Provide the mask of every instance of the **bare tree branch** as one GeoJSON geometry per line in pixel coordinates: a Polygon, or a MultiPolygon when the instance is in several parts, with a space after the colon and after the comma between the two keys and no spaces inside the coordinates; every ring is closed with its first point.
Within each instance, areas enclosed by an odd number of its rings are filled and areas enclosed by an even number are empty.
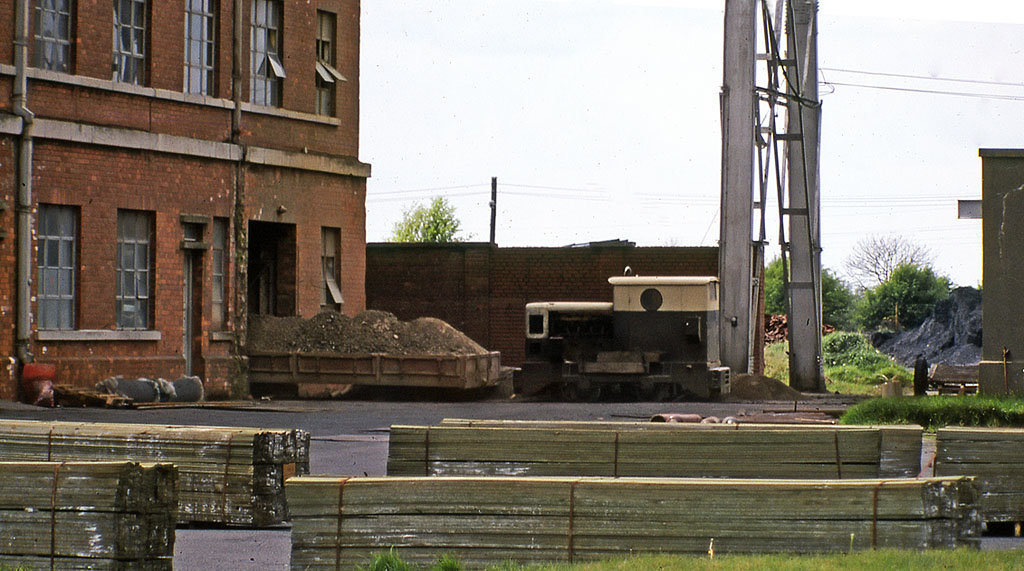
{"type": "Polygon", "coordinates": [[[908,264],[919,266],[930,266],[933,261],[933,254],[927,247],[910,241],[899,235],[878,236],[873,234],[858,241],[851,254],[845,261],[844,265],[849,275],[863,287],[870,287],[887,281],[895,269],[901,265],[908,264]]]}

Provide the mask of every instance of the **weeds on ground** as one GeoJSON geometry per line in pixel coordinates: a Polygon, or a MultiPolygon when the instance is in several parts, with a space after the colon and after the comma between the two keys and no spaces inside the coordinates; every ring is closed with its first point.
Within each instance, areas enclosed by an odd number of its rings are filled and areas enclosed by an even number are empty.
{"type": "MultiPolygon", "coordinates": [[[[375,554],[368,565],[364,567],[358,567],[359,571],[415,571],[419,569],[404,561],[396,552],[393,547],[388,551],[375,554]]],[[[429,569],[431,571],[463,571],[463,566],[455,556],[446,554],[440,557],[429,569]]]]}
{"type": "Polygon", "coordinates": [[[975,396],[934,396],[907,398],[879,398],[860,403],[850,408],[840,419],[840,424],[918,424],[929,430],[935,430],[944,426],[1024,427],[1024,400],[1012,398],[975,396]]]}
{"type": "MultiPolygon", "coordinates": [[[[874,349],[863,334],[851,332],[834,332],[824,337],[822,343],[824,372],[826,377],[826,390],[847,394],[879,394],[878,385],[894,380],[900,380],[908,385],[913,379],[911,373],[888,356],[874,349]]],[[[765,349],[765,375],[788,383],[789,375],[788,350],[788,342],[768,344],[765,349]]]]}
{"type": "Polygon", "coordinates": [[[414,571],[412,567],[398,556],[393,548],[388,551],[375,554],[368,565],[360,569],[360,571],[414,571]]]}

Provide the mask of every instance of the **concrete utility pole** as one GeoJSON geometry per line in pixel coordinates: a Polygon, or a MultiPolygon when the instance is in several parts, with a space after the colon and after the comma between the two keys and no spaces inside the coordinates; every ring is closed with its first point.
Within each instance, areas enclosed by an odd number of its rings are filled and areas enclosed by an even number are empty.
{"type": "Polygon", "coordinates": [[[496,237],[497,193],[497,177],[492,177],[491,184],[490,217],[490,245],[496,245],[496,237]]]}
{"type": "Polygon", "coordinates": [[[751,234],[754,184],[754,146],[755,138],[756,8],[758,0],[725,0],[724,75],[721,96],[722,130],[722,162],[719,258],[719,274],[721,286],[720,311],[720,360],[735,373],[748,373],[751,366],[753,243],[751,234]]]}
{"type": "Polygon", "coordinates": [[[790,262],[789,307],[788,323],[790,347],[790,385],[799,391],[825,391],[821,344],[821,280],[819,150],[820,112],[817,83],[817,0],[789,0],[788,52],[790,61],[795,62],[786,69],[789,99],[787,133],[800,135],[795,139],[791,139],[788,146],[790,262]]]}

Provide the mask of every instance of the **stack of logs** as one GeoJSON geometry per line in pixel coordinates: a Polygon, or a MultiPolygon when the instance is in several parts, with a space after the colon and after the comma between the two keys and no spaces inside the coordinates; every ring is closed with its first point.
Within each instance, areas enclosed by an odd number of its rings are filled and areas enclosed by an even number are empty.
{"type": "MultiPolygon", "coordinates": [[[[765,329],[764,340],[766,344],[788,341],[788,319],[786,314],[765,314],[765,329]]],[[[824,324],[822,327],[822,335],[826,335],[835,331],[835,329],[832,325],[824,324]]]]}

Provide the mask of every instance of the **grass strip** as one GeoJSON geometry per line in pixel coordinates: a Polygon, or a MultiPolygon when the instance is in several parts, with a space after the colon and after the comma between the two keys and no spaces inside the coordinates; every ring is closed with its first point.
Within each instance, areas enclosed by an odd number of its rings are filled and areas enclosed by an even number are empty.
{"type": "MultiPolygon", "coordinates": [[[[699,571],[753,571],[772,570],[799,571],[864,570],[893,569],[931,571],[935,569],[970,569],[974,571],[1020,569],[1024,568],[1019,551],[982,551],[966,548],[951,550],[916,551],[884,549],[846,554],[812,555],[783,554],[763,555],[730,555],[709,557],[657,555],[646,555],[573,565],[542,565],[522,566],[514,562],[508,562],[487,568],[493,571],[640,571],[681,569],[699,571]]],[[[370,565],[360,569],[373,570],[424,569],[443,571],[462,569],[457,560],[447,558],[428,567],[395,566],[396,560],[400,561],[401,549],[389,552],[385,561],[378,560],[373,563],[392,563],[391,567],[370,565]]]]}
{"type": "Polygon", "coordinates": [[[846,425],[869,424],[918,424],[930,431],[946,426],[1015,427],[1024,427],[1024,400],[1016,398],[975,396],[935,396],[910,398],[902,397],[878,398],[862,402],[850,408],[840,419],[840,423],[846,425]]]}

